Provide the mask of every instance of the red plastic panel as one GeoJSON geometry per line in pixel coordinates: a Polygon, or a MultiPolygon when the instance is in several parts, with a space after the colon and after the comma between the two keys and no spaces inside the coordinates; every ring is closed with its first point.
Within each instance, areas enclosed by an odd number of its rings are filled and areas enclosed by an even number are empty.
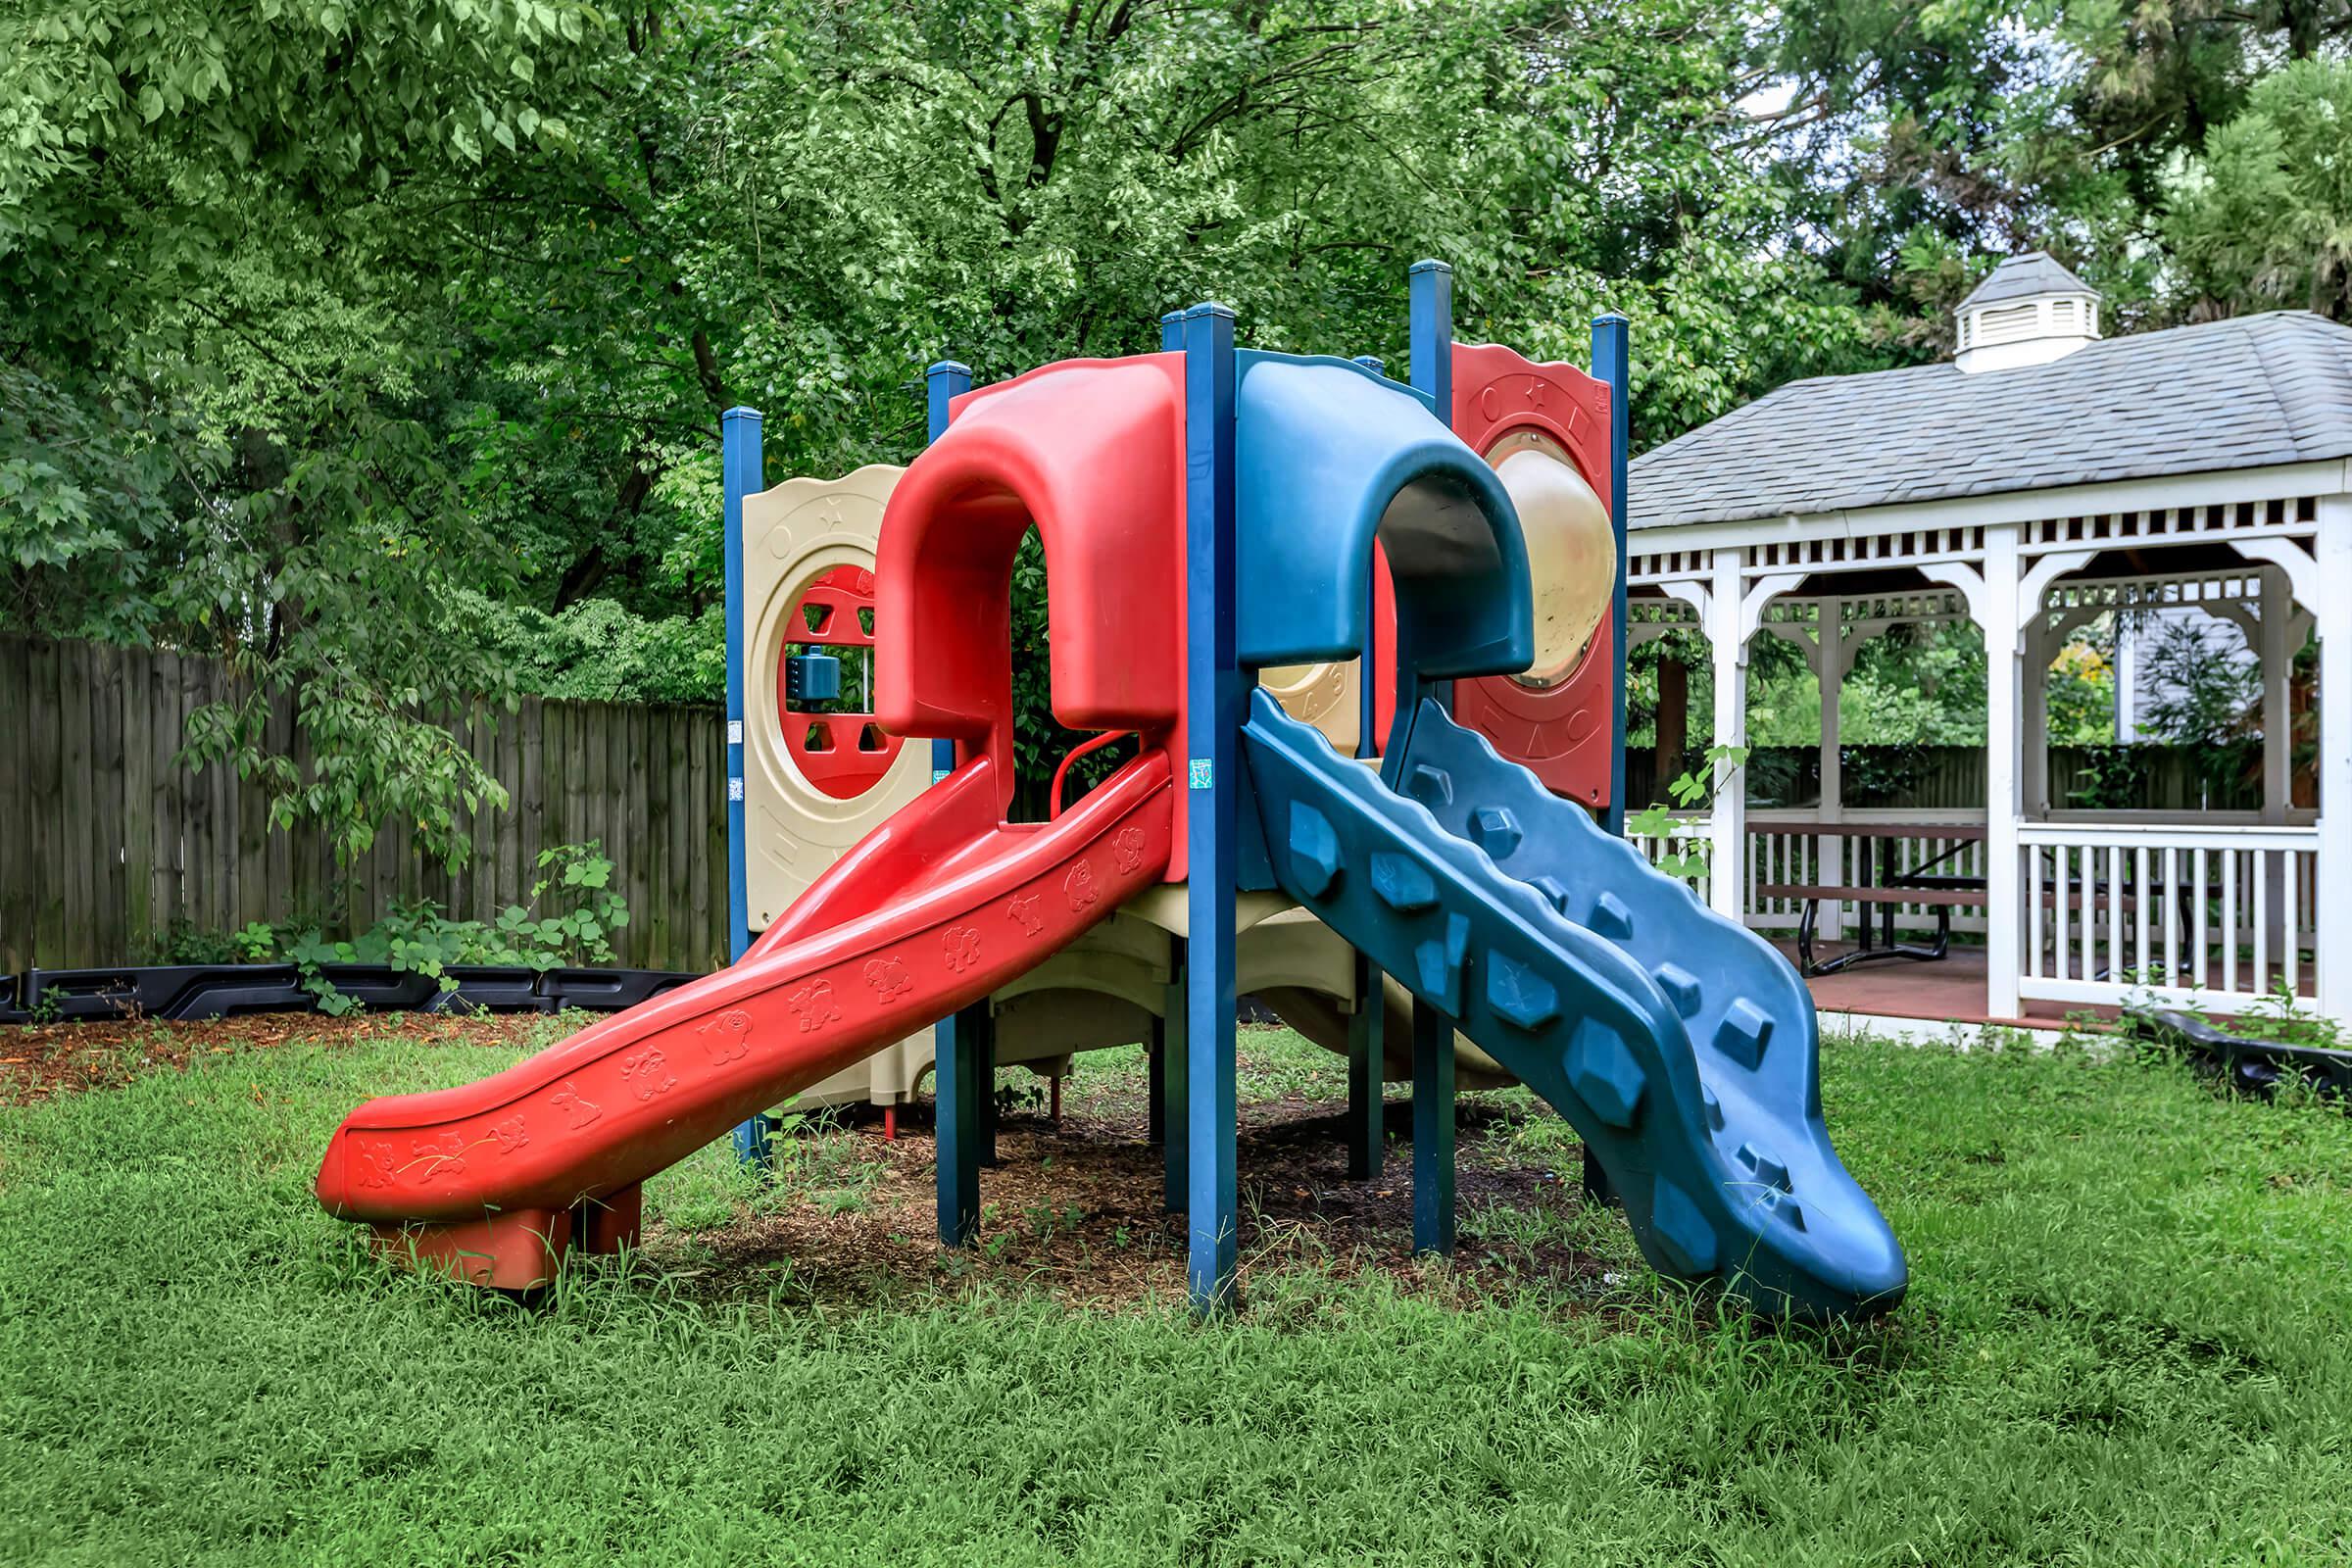
{"type": "MultiPolygon", "coordinates": [[[[1573,674],[1556,686],[1538,689],[1501,676],[1456,683],[1454,712],[1458,721],[1487,735],[1501,755],[1528,767],[1554,793],[1594,808],[1610,805],[1613,691],[1623,672],[1612,627],[1605,618],[1573,674]]],[[[1565,450],[1605,507],[1611,503],[1609,388],[1605,384],[1565,363],[1538,364],[1504,346],[1454,344],[1452,426],[1464,442],[1483,455],[1515,430],[1539,431],[1565,450]]]]}
{"type": "MultiPolygon", "coordinates": [[[[907,467],[889,501],[877,553],[877,711],[895,735],[949,737],[997,760],[1006,807],[1012,790],[1008,584],[1013,554],[1030,525],[1040,532],[1052,587],[1049,614],[1053,707],[1062,724],[1076,730],[1138,730],[1147,748],[1181,743],[1184,719],[1184,446],[1182,355],[1162,354],[1108,361],[1067,361],[957,398],[949,429],[907,467]]],[[[1182,800],[1169,878],[1183,876],[1182,800]]]]}
{"type": "MultiPolygon", "coordinates": [[[[899,754],[902,740],[881,730],[871,712],[799,712],[786,697],[786,671],[779,664],[776,695],[786,748],[794,763],[812,786],[836,800],[854,800],[883,778],[899,754]]],[[[859,567],[840,565],[818,577],[791,612],[796,624],[786,643],[873,649],[876,635],[866,629],[860,611],[877,617],[874,573],[859,567]]]]}
{"type": "Polygon", "coordinates": [[[1385,755],[1387,740],[1395,720],[1396,702],[1396,613],[1394,582],[1385,554],[1376,541],[1373,559],[1373,604],[1370,632],[1373,656],[1367,667],[1374,682],[1375,753],[1385,755]]]}

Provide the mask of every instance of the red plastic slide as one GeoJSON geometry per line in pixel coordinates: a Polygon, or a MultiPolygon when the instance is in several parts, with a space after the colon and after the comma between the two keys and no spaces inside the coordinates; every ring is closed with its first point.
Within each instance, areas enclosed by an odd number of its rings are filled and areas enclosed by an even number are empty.
{"type": "Polygon", "coordinates": [[[332,1214],[373,1224],[381,1238],[477,1284],[517,1290],[545,1282],[570,1244],[607,1251],[635,1234],[640,1183],[756,1113],[919,1027],[984,998],[1071,942],[1166,872],[1171,850],[1174,788],[1167,755],[1148,750],[1049,825],[1002,823],[997,763],[985,755],[967,762],[854,849],[736,965],[608,1019],[497,1075],[458,1089],[373,1100],[356,1109],[335,1133],[318,1177],[317,1196],[332,1214]]]}

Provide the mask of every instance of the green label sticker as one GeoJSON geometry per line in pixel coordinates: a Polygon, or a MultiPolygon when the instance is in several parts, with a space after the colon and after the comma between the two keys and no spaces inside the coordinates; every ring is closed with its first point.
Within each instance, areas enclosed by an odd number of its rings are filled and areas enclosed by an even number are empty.
{"type": "Polygon", "coordinates": [[[1189,760],[1189,785],[1192,790],[1208,790],[1213,788],[1212,760],[1203,758],[1194,758],[1189,760]]]}

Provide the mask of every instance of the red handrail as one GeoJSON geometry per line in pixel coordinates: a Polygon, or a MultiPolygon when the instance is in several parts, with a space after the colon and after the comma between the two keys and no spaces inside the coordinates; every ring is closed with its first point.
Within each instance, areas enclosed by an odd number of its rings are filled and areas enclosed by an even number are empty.
{"type": "Polygon", "coordinates": [[[1064,781],[1072,764],[1081,758],[1128,736],[1135,735],[1136,731],[1116,731],[1102,733],[1071,750],[1061,761],[1052,781],[1050,798],[1049,820],[1057,819],[1062,808],[1062,792],[1064,781]]]}

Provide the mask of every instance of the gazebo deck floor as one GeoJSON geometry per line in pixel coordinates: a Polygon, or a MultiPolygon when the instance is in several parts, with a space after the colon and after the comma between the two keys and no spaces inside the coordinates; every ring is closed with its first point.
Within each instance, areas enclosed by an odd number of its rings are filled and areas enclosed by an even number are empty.
{"type": "MultiPolygon", "coordinates": [[[[1861,964],[1834,974],[1807,977],[1807,985],[1819,1009],[1870,1015],[1972,1023],[1985,1023],[1986,968],[1983,949],[1957,948],[1943,960],[1928,961],[1893,959],[1861,964]]],[[[1851,944],[1816,943],[1815,958],[1824,959],[1854,951],[1851,944]]],[[[1775,945],[1793,963],[1797,961],[1794,942],[1776,941],[1775,945]]]]}
{"type": "MultiPolygon", "coordinates": [[[[2070,1013],[2113,1019],[2118,1009],[2035,1001],[2026,1002],[2024,1017],[1994,1019],[1985,1010],[1987,981],[1985,953],[1982,948],[1955,946],[1943,960],[1887,959],[1859,965],[1834,974],[1808,977],[1807,983],[1818,1008],[1854,1014],[1980,1025],[1990,1023],[2045,1028],[2064,1025],[2070,1013]]],[[[1816,945],[1816,958],[1829,958],[1853,950],[1852,943],[1816,945]]],[[[1795,963],[1794,942],[1775,942],[1775,946],[1795,963]]]]}
{"type": "MultiPolygon", "coordinates": [[[[1862,1015],[1978,1025],[1990,1023],[2038,1028],[2063,1027],[2071,1018],[2112,1021],[2119,1015],[2118,1007],[2030,1000],[2025,1003],[2023,1017],[1994,1018],[1985,1012],[1986,959],[1984,948],[1955,945],[1943,960],[1889,959],[1859,965],[1832,975],[1807,977],[1807,985],[1819,1009],[1862,1015]]],[[[1853,951],[1852,944],[1816,943],[1817,960],[1853,951]]],[[[2299,989],[2307,1000],[2312,997],[2316,978],[2307,965],[2299,989]]],[[[1776,940],[1774,945],[1794,964],[1797,960],[1794,942],[1776,940]]]]}

